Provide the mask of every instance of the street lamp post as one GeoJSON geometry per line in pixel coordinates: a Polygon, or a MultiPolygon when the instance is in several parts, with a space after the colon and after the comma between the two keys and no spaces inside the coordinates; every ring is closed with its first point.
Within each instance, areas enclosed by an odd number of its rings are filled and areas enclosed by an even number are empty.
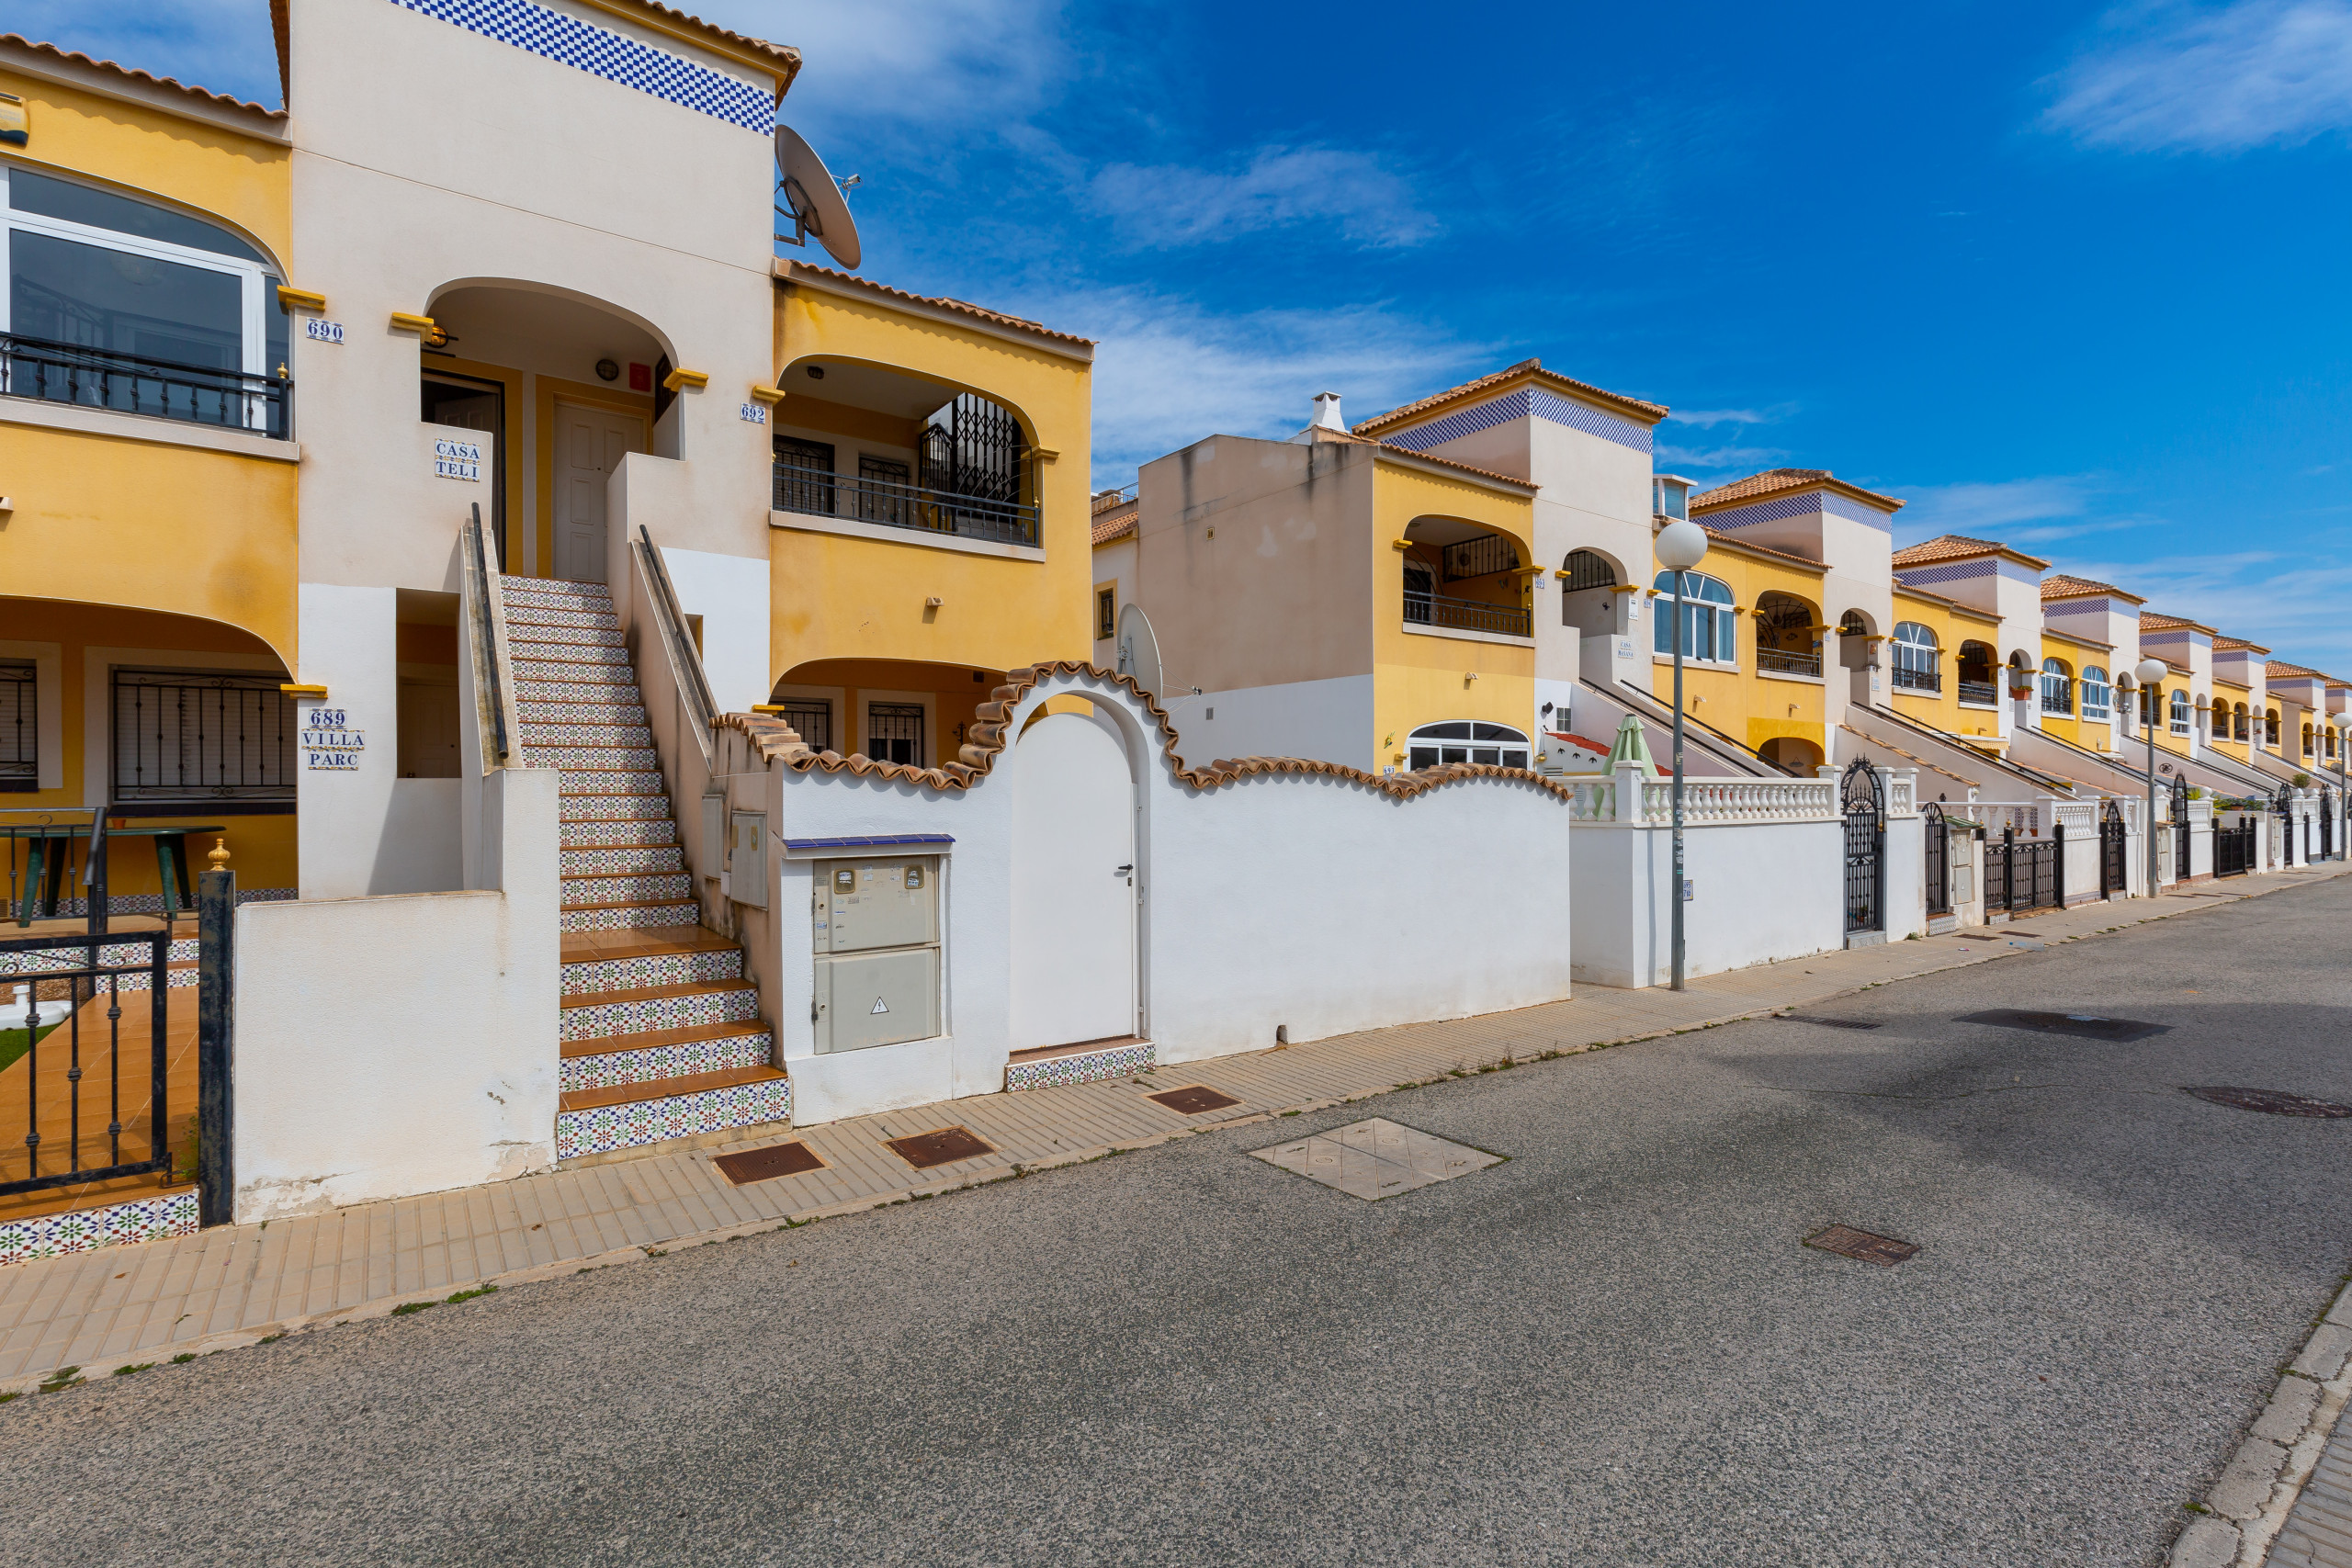
{"type": "Polygon", "coordinates": [[[2147,806],[2143,823],[2146,871],[2146,896],[2153,897],[2156,895],[2157,880],[2154,819],[2156,792],[2154,737],[2161,691],[2159,685],[2168,668],[2162,660],[2147,660],[2137,664],[2133,672],[2140,688],[2143,727],[2146,744],[2147,806]]]}
{"type": "Polygon", "coordinates": [[[1672,644],[1673,651],[1672,884],[1670,930],[1670,988],[1678,992],[1686,989],[1684,803],[1684,741],[1683,680],[1685,626],[1683,588],[1684,575],[1702,561],[1710,547],[1702,526],[1685,518],[1669,524],[1657,536],[1654,549],[1659,564],[1674,573],[1672,644]]]}

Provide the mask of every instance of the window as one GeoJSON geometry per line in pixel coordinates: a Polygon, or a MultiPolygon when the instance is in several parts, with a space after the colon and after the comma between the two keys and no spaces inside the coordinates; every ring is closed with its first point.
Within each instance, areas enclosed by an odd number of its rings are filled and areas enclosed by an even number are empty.
{"type": "Polygon", "coordinates": [[[1921,623],[1903,622],[1895,626],[1892,646],[1893,683],[1895,688],[1931,693],[1940,692],[1939,649],[1933,630],[1921,623]]]}
{"type": "Polygon", "coordinates": [[[2264,713],[2265,743],[2269,749],[2278,750],[2280,745],[2281,723],[2279,710],[2275,707],[2267,707],[2264,713]]]}
{"type": "Polygon", "coordinates": [[[289,434],[284,372],[289,355],[288,316],[275,294],[278,280],[258,251],[220,225],[154,204],[17,167],[0,165],[0,230],[6,232],[7,287],[0,326],[6,344],[4,391],[14,395],[257,431],[278,437],[289,434]]]}
{"type": "Polygon", "coordinates": [[[2249,713],[2246,705],[2243,703],[2234,705],[2232,710],[2232,738],[2239,742],[2249,739],[2249,713]]]}
{"type": "MultiPolygon", "coordinates": [[[[1682,649],[1685,657],[1729,664],[1736,661],[1735,618],[1730,608],[1734,599],[1727,585],[1715,579],[1694,572],[1682,573],[1683,613],[1682,649]]],[[[1657,594],[1653,603],[1655,652],[1669,655],[1674,649],[1669,636],[1675,572],[1660,571],[1653,583],[1657,594]]]]}
{"type": "Polygon", "coordinates": [[[875,703],[868,705],[866,755],[873,760],[922,766],[924,711],[920,704],[875,703]]]}
{"type": "Polygon", "coordinates": [[[1116,623],[1116,592],[1114,588],[1104,588],[1098,591],[1098,640],[1110,639],[1115,636],[1116,623]]]}
{"type": "Polygon", "coordinates": [[[2324,730],[2325,757],[2330,760],[2335,759],[2337,753],[2337,732],[2332,726],[2324,730]]]}
{"type": "Polygon", "coordinates": [[[1811,604],[1778,591],[1761,593],[1755,609],[1757,668],[1777,673],[1815,677],[1822,675],[1821,650],[1815,635],[1816,615],[1811,604]]]}
{"type": "Polygon", "coordinates": [[[2065,662],[2054,658],[2048,658],[2043,661],[2040,682],[2041,707],[2044,714],[2071,716],[2074,711],[2072,674],[2065,662]]]}
{"type": "Polygon", "coordinates": [[[31,793],[39,790],[37,667],[33,660],[0,660],[0,793],[31,793]]]}
{"type": "Polygon", "coordinates": [[[836,513],[835,451],[833,445],[778,435],[773,441],[775,469],[774,505],[776,510],[830,516],[836,513]]]}
{"type": "Polygon", "coordinates": [[[2313,737],[2312,727],[2305,723],[2301,728],[2301,756],[2308,758],[2313,754],[2313,737]]]}
{"type": "Polygon", "coordinates": [[[2170,695],[2169,716],[2170,734],[2186,737],[2191,733],[2191,704],[2188,691],[2176,689],[2170,695]]]}
{"type": "Polygon", "coordinates": [[[859,519],[901,526],[911,525],[914,521],[910,483],[911,468],[908,463],[861,453],[859,459],[858,513],[859,519]]]}
{"type": "Polygon", "coordinates": [[[1994,648],[1981,641],[1964,640],[1961,645],[1956,658],[1957,694],[1961,704],[1994,706],[1998,697],[1993,671],[1996,660],[1994,648]]]}
{"type": "Polygon", "coordinates": [[[1520,768],[1528,767],[1528,736],[1510,727],[1480,721],[1451,721],[1422,726],[1408,735],[1408,767],[1416,771],[1455,763],[1475,763],[1520,768]]]}
{"type": "Polygon", "coordinates": [[[2083,668],[2080,682],[2080,716],[2086,721],[2108,721],[2111,716],[2111,690],[2108,671],[2101,666],[2090,665],[2083,668]]]}
{"type": "Polygon", "coordinates": [[[829,699],[786,697],[782,704],[784,719],[813,751],[823,752],[833,749],[831,731],[831,705],[829,699]]]}
{"type": "Polygon", "coordinates": [[[119,668],[113,672],[112,799],[119,804],[139,801],[293,801],[296,736],[300,727],[291,698],[279,689],[283,676],[119,668]]]}
{"type": "Polygon", "coordinates": [[[1606,558],[1590,550],[1577,549],[1565,558],[1564,569],[1566,572],[1566,591],[1571,592],[1594,588],[1615,586],[1617,581],[1612,566],[1606,558]]]}

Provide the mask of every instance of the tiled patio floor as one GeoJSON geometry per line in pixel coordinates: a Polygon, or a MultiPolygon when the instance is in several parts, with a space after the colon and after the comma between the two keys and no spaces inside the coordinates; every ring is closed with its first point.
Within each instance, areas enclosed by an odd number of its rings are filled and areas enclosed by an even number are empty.
{"type": "MultiPolygon", "coordinates": [[[[2185,895],[2040,914],[1979,940],[1951,935],[1833,953],[1699,979],[1685,992],[1580,987],[1572,1000],[1501,1014],[1409,1026],[1159,1069],[1141,1082],[1125,1079],[981,1097],[802,1129],[793,1134],[825,1161],[824,1168],[735,1187],[711,1163],[729,1147],[703,1148],[525,1178],[512,1182],[0,1268],[0,1387],[23,1387],[63,1364],[99,1373],[119,1363],[247,1341],[282,1329],[387,1313],[396,1304],[487,1281],[545,1277],[663,1247],[853,1210],[1159,1141],[1189,1131],[1355,1099],[1455,1072],[1717,1022],[2017,953],[2012,940],[2067,941],[2346,873],[2339,865],[2201,886],[2185,895]],[[967,1126],[995,1148],[987,1156],[917,1172],[883,1143],[952,1123],[967,1126]],[[1198,1082],[1220,1090],[1238,1104],[1186,1117],[1146,1095],[1198,1082]]],[[[773,1134],[734,1147],[781,1141],[773,1134]]]]}

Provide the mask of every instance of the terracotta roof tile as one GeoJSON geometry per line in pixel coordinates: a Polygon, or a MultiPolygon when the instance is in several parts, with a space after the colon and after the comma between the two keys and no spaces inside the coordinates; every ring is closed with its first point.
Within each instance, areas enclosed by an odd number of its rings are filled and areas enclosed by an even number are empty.
{"type": "Polygon", "coordinates": [[[1713,507],[1824,485],[1851,492],[1892,510],[1899,510],[1905,502],[1836,479],[1831,470],[1785,468],[1763,471],[1690,497],[1690,505],[1713,507]]]}
{"type": "Polygon", "coordinates": [[[925,297],[852,274],[799,261],[786,259],[786,277],[802,271],[879,294],[965,314],[1003,325],[1013,326],[1046,336],[1091,348],[1096,346],[1095,341],[1046,327],[1041,323],[947,297],[925,297]]]}
{"type": "Polygon", "coordinates": [[[802,56],[797,48],[731,31],[716,24],[661,4],[656,0],[633,0],[637,6],[678,24],[722,41],[772,56],[781,63],[788,63],[787,80],[800,69],[802,56]]]}
{"type": "Polygon", "coordinates": [[[0,45],[17,45],[42,56],[176,92],[216,107],[254,114],[282,121],[287,118],[285,109],[276,109],[134,68],[77,51],[67,51],[49,43],[33,40],[15,32],[0,34],[0,45]]]}
{"type": "Polygon", "coordinates": [[[1532,492],[1540,488],[1532,480],[1468,464],[1453,458],[1421,451],[1353,432],[1310,427],[1307,433],[1317,444],[1340,444],[1371,446],[1397,457],[1437,465],[1532,492]]]}
{"type": "Polygon", "coordinates": [[[1738,550],[1791,562],[1818,572],[1826,570],[1825,563],[1806,557],[1761,546],[1707,525],[1702,522],[1701,526],[1713,541],[1738,550]]]}
{"type": "Polygon", "coordinates": [[[1667,406],[1617,393],[1544,369],[1539,359],[1531,358],[1483,377],[1391,410],[1357,424],[1354,429],[1363,434],[1407,421],[1446,403],[1468,397],[1522,375],[1537,376],[1572,390],[1656,421],[1666,417],[1670,411],[1667,406]]]}
{"type": "Polygon", "coordinates": [[[2233,637],[2216,636],[2214,646],[2217,650],[2239,650],[2264,653],[2270,651],[2267,648],[2253,644],[2250,640],[2233,637]]]}
{"type": "MultiPolygon", "coordinates": [[[[1174,765],[1181,737],[1156,699],[1131,678],[1084,661],[1065,660],[1042,663],[1014,671],[978,708],[956,761],[930,769],[814,750],[785,721],[766,715],[730,713],[719,716],[718,728],[743,733],[765,759],[804,772],[846,773],[938,789],[968,789],[989,773],[1007,744],[1006,727],[1021,698],[1046,678],[1078,674],[1133,694],[1157,722],[1164,756],[1174,765]]],[[[1537,787],[1571,805],[1576,797],[1575,789],[1530,770],[1464,762],[1408,773],[1378,775],[1341,764],[1291,758],[1220,759],[1203,768],[1172,767],[1175,776],[1192,788],[1207,790],[1256,775],[1288,773],[1336,777],[1403,801],[1458,783],[1489,779],[1537,787]]]]}
{"type": "Polygon", "coordinates": [[[2096,595],[2113,595],[2130,600],[2135,604],[2145,603],[2141,598],[2109,583],[2062,573],[2046,577],[2041,583],[2041,596],[2044,601],[2096,595]]]}
{"type": "Polygon", "coordinates": [[[1092,525],[1091,544],[1098,546],[1135,534],[1138,524],[1138,512],[1131,504],[1127,510],[1097,518],[1092,525]]]}
{"type": "Polygon", "coordinates": [[[2142,630],[2157,629],[2185,628],[2214,634],[2217,629],[2188,618],[2152,611],[2143,610],[2139,617],[2142,630]]]}
{"type": "Polygon", "coordinates": [[[2046,568],[2048,563],[2012,549],[1999,543],[1954,535],[1945,535],[1894,552],[1891,562],[1896,570],[1994,553],[2006,553],[2034,563],[2038,568],[2046,568]]]}

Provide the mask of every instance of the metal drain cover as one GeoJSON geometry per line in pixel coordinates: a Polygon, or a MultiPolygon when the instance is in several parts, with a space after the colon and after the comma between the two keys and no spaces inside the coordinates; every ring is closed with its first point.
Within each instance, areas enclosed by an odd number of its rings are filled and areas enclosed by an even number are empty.
{"type": "Polygon", "coordinates": [[[951,1126],[922,1134],[886,1141],[886,1145],[915,1168],[926,1168],[995,1153],[994,1147],[963,1126],[951,1126]]]}
{"type": "Polygon", "coordinates": [[[1875,1030],[1883,1027],[1883,1021],[1847,1018],[1818,1015],[1789,1014],[1782,1015],[1785,1021],[1807,1023],[1826,1027],[1852,1030],[1875,1030]]]}
{"type": "Polygon", "coordinates": [[[2068,1013],[2000,1009],[1959,1016],[1954,1021],[1973,1022],[2046,1033],[2119,1042],[2133,1041],[2170,1031],[2171,1026],[2085,1013],[2068,1013]]]}
{"type": "Polygon", "coordinates": [[[1378,1117],[1303,1139],[1251,1152],[1252,1156],[1362,1199],[1374,1201],[1502,1163],[1505,1157],[1464,1145],[1378,1117]]]}
{"type": "Polygon", "coordinates": [[[1182,1114],[1193,1115],[1241,1104],[1241,1100],[1203,1085],[1193,1085],[1147,1095],[1148,1099],[1182,1114]]]}
{"type": "Polygon", "coordinates": [[[2308,1118],[2352,1118],[2352,1106],[2320,1100],[2279,1091],[2239,1087],[2203,1086],[2184,1088],[2187,1094],[2212,1103],[2272,1114],[2308,1118]]]}
{"type": "Polygon", "coordinates": [[[736,1186],[823,1168],[824,1162],[802,1142],[795,1141],[715,1157],[713,1162],[736,1186]]]}
{"type": "Polygon", "coordinates": [[[1912,1258],[1920,1250],[1917,1245],[1837,1224],[1805,1238],[1804,1245],[1850,1258],[1891,1268],[1912,1258]]]}

